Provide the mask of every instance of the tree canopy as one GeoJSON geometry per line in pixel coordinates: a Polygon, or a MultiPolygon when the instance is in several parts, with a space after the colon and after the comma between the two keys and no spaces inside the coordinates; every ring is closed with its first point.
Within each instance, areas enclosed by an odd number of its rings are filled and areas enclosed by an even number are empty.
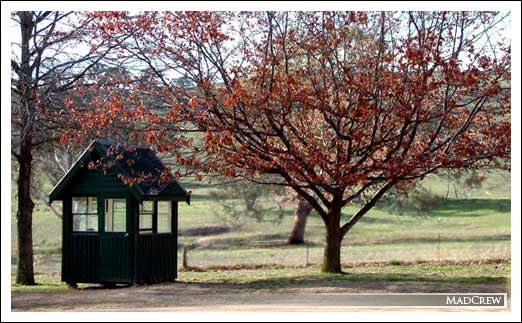
{"type": "Polygon", "coordinates": [[[92,134],[116,121],[146,125],[134,133],[136,138],[161,151],[174,151],[178,163],[197,173],[217,172],[223,175],[263,182],[266,174],[278,175],[275,184],[289,186],[313,207],[323,219],[327,229],[327,242],[323,271],[340,271],[340,246],[342,239],[364,214],[392,187],[400,187],[442,169],[494,167],[509,168],[510,150],[510,43],[497,32],[505,15],[494,12],[151,12],[132,14],[121,12],[91,12],[95,28],[94,39],[102,39],[117,49],[114,55],[134,66],[147,66],[147,82],[124,82],[124,86],[91,106],[90,113],[73,113],[71,125],[82,125],[74,135],[92,134]],[[341,224],[341,210],[347,203],[359,203],[359,209],[341,224]],[[196,145],[191,132],[201,132],[202,145],[196,145]],[[151,97],[162,104],[152,107],[147,99],[151,97]]]}

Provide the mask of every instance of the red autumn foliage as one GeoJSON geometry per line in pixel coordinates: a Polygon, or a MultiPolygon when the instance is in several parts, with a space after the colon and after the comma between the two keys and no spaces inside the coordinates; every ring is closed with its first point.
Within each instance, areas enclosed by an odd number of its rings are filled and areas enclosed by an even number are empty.
{"type": "Polygon", "coordinates": [[[82,124],[76,135],[92,134],[95,129],[110,127],[113,121],[148,125],[134,135],[162,151],[175,150],[178,164],[190,166],[200,177],[200,172],[214,172],[261,182],[265,173],[279,175],[279,184],[287,185],[310,203],[323,219],[327,229],[324,271],[340,271],[340,247],[342,239],[358,220],[393,186],[401,186],[441,169],[496,167],[510,168],[510,45],[497,36],[493,41],[484,41],[502,18],[496,13],[476,12],[411,12],[407,13],[341,12],[149,12],[132,15],[110,12],[97,12],[91,14],[99,28],[96,37],[117,42],[125,32],[131,37],[120,45],[120,51],[145,64],[155,74],[144,84],[126,86],[125,102],[115,93],[90,109],[74,115],[72,119],[82,124]],[[359,201],[360,207],[347,222],[341,223],[341,210],[345,205],[359,201]],[[145,93],[164,102],[164,108],[158,110],[146,105],[143,97],[135,93],[145,93]],[[193,131],[202,133],[204,150],[200,150],[186,134],[193,131]],[[173,85],[172,80],[182,74],[193,85],[182,87],[173,85]]]}

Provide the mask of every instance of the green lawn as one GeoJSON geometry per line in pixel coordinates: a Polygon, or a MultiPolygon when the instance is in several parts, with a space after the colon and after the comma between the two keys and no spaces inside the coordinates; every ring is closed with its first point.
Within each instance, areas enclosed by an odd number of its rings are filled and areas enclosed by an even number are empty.
{"type": "Polygon", "coordinates": [[[180,272],[178,282],[221,283],[229,283],[236,284],[238,288],[255,289],[275,289],[298,285],[302,286],[316,282],[338,282],[342,281],[355,282],[407,282],[411,281],[422,282],[447,283],[475,284],[482,283],[507,283],[510,278],[510,264],[505,262],[500,264],[466,265],[432,265],[424,264],[404,266],[373,266],[348,268],[346,274],[321,274],[319,267],[293,268],[254,270],[240,270],[193,272],[180,272]]]}
{"type": "MultiPolygon", "coordinates": [[[[480,189],[461,189],[457,201],[452,190],[449,199],[428,214],[419,214],[409,209],[400,214],[391,214],[383,203],[379,204],[364,217],[343,240],[342,262],[346,264],[377,261],[458,260],[500,258],[510,258],[510,182],[509,173],[491,172],[480,189]]],[[[181,203],[179,210],[180,243],[189,245],[188,258],[189,265],[198,266],[241,264],[271,264],[304,265],[307,261],[307,246],[294,247],[285,245],[293,220],[293,204],[286,205],[281,223],[270,221],[260,223],[252,222],[239,229],[229,228],[214,213],[222,207],[218,201],[210,199],[209,194],[216,187],[189,187],[194,193],[190,206],[181,203]]],[[[61,220],[50,212],[40,201],[36,201],[33,224],[34,228],[35,268],[37,272],[60,272],[61,220]]],[[[309,242],[308,263],[320,263],[324,242],[324,228],[321,220],[314,211],[307,222],[306,238],[309,242]]],[[[447,191],[447,181],[429,176],[423,184],[444,197],[447,191]]],[[[12,263],[16,264],[15,190],[13,186],[12,231],[12,263]]],[[[343,218],[347,219],[355,209],[346,207],[343,218]]],[[[61,208],[58,201],[56,207],[61,208]]]]}
{"type": "MultiPolygon", "coordinates": [[[[318,266],[258,269],[246,270],[209,270],[201,272],[194,271],[178,272],[177,286],[196,284],[217,288],[221,290],[233,290],[239,292],[243,291],[266,290],[273,292],[287,292],[293,289],[303,290],[308,287],[338,287],[351,282],[418,282],[456,284],[505,284],[507,289],[510,279],[510,262],[494,264],[449,265],[439,264],[423,264],[396,266],[392,265],[380,266],[348,267],[345,274],[321,274],[318,266]]],[[[35,275],[39,285],[30,286],[15,285],[13,275],[12,292],[64,293],[71,292],[60,280],[59,275],[46,273],[35,275]]],[[[86,284],[79,284],[79,288],[83,288],[93,286],[86,284]]]]}

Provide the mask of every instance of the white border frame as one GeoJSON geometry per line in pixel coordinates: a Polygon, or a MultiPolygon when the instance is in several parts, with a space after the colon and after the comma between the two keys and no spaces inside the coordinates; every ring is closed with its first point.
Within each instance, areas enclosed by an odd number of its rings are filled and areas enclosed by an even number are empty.
{"type": "MultiPolygon", "coordinates": [[[[2,292],[1,313],[2,320],[81,321],[102,319],[103,320],[127,321],[148,320],[152,317],[150,313],[133,313],[124,315],[120,313],[92,313],[80,316],[69,313],[23,313],[11,312],[10,305],[10,271],[10,247],[11,225],[10,216],[11,208],[10,117],[10,113],[6,107],[10,105],[10,32],[10,12],[16,10],[26,10],[36,8],[43,10],[121,10],[123,6],[127,6],[128,10],[309,10],[385,10],[390,11],[413,10],[434,10],[443,8],[449,10],[507,10],[512,12],[512,89],[521,89],[520,78],[520,68],[521,10],[519,1],[459,2],[406,2],[402,1],[380,2],[365,2],[361,1],[345,2],[287,2],[217,2],[212,1],[192,2],[160,2],[156,1],[128,2],[90,2],[65,2],[51,1],[43,2],[21,1],[1,1],[2,14],[1,19],[3,33],[2,42],[2,66],[1,153],[2,166],[1,171],[2,222],[1,231],[2,244],[1,271],[2,292]]],[[[512,92],[512,120],[512,155],[511,244],[512,250],[511,303],[516,305],[511,312],[499,312],[432,313],[428,315],[422,312],[402,313],[398,314],[369,312],[344,314],[336,313],[256,313],[252,315],[245,313],[165,313],[153,315],[154,319],[161,321],[185,321],[202,320],[235,322],[247,320],[258,321],[285,321],[289,320],[310,321],[380,320],[395,321],[416,321],[435,320],[452,321],[464,319],[478,321],[521,321],[520,303],[520,230],[521,226],[520,181],[521,176],[520,133],[520,92],[516,90],[512,92]]]]}

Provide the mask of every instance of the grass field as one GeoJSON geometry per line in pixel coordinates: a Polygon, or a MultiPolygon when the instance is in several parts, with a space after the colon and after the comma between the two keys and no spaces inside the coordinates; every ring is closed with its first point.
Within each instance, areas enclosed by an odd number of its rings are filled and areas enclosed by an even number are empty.
{"type": "MultiPolygon", "coordinates": [[[[321,274],[319,266],[276,268],[227,270],[185,271],[179,272],[177,282],[183,284],[195,283],[220,285],[229,288],[234,287],[241,290],[269,290],[275,292],[287,292],[294,288],[304,288],[326,283],[357,282],[418,282],[464,284],[503,284],[507,286],[510,278],[510,262],[501,263],[449,265],[445,264],[420,264],[397,266],[399,265],[374,265],[350,267],[348,274],[341,274],[327,275],[321,274]]],[[[58,274],[41,273],[35,276],[39,284],[32,286],[16,285],[13,279],[12,292],[66,292],[70,290],[61,282],[58,274]]],[[[95,286],[90,284],[79,284],[79,289],[88,289],[95,286]]]]}
{"type": "MultiPolygon", "coordinates": [[[[495,172],[488,174],[480,189],[469,190],[461,189],[457,200],[452,190],[449,199],[427,214],[419,214],[412,210],[406,210],[401,214],[391,214],[383,203],[379,204],[364,217],[344,239],[342,253],[342,262],[347,265],[360,262],[386,261],[451,260],[510,258],[510,178],[508,173],[495,172]]],[[[222,207],[219,202],[211,199],[209,194],[215,187],[189,187],[194,193],[190,206],[181,203],[179,210],[180,243],[188,246],[188,264],[194,266],[213,266],[239,264],[277,264],[294,265],[316,264],[321,262],[324,242],[324,227],[319,217],[314,211],[307,222],[306,235],[308,246],[288,246],[286,243],[293,219],[293,204],[286,205],[281,223],[268,221],[260,223],[251,222],[239,229],[229,228],[214,212],[222,207]]],[[[50,212],[41,201],[36,201],[33,221],[35,254],[35,271],[45,273],[60,272],[61,220],[50,212]]],[[[424,185],[444,197],[447,191],[447,181],[432,177],[424,180],[424,185]]],[[[11,233],[13,269],[16,262],[16,239],[15,210],[13,206],[11,233]]],[[[353,212],[353,208],[347,207],[342,214],[345,219],[353,212]]],[[[12,204],[16,205],[13,189],[12,204]]],[[[59,201],[55,206],[60,209],[59,201]]]]}

